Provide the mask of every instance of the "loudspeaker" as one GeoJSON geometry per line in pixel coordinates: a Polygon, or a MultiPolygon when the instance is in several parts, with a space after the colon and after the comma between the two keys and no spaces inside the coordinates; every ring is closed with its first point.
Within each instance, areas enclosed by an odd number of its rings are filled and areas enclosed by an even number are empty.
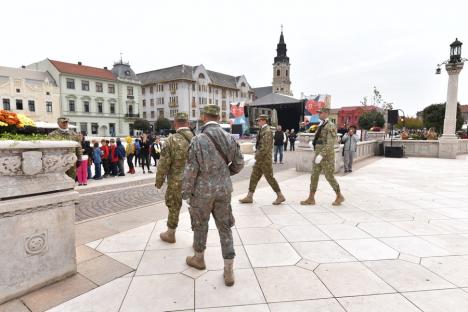
{"type": "Polygon", "coordinates": [[[390,147],[392,146],[386,146],[385,149],[385,157],[398,158],[402,158],[404,154],[403,148],[400,146],[396,146],[390,147]]]}
{"type": "Polygon", "coordinates": [[[397,124],[399,119],[399,111],[397,110],[389,110],[388,113],[388,123],[391,124],[397,124]]]}

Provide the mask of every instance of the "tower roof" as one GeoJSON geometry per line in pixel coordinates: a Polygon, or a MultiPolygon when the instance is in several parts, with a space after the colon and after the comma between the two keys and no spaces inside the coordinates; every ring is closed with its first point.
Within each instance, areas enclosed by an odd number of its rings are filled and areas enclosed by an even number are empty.
{"type": "Polygon", "coordinates": [[[274,59],[274,62],[277,63],[281,62],[282,63],[289,63],[289,57],[287,57],[287,49],[286,44],[284,40],[283,30],[281,25],[281,32],[279,42],[277,45],[277,55],[274,59]]]}

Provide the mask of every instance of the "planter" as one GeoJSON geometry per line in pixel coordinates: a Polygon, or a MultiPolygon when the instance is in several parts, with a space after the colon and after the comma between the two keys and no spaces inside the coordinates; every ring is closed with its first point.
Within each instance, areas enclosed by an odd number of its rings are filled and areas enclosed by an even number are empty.
{"type": "Polygon", "coordinates": [[[74,150],[78,143],[69,141],[0,141],[0,303],[14,298],[75,273],[76,271],[74,226],[75,204],[78,199],[78,193],[73,190],[75,182],[66,175],[65,171],[75,164],[76,158],[74,150]]]}

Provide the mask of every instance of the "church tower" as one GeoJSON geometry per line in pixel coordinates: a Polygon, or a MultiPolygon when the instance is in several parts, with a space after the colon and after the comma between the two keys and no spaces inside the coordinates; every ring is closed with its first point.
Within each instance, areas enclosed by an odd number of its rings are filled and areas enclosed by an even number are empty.
{"type": "Polygon", "coordinates": [[[290,88],[291,84],[290,77],[290,68],[289,57],[287,57],[287,52],[286,43],[284,42],[283,27],[281,25],[281,33],[279,42],[277,45],[277,55],[274,59],[273,68],[273,75],[272,92],[292,96],[292,93],[290,88]]]}

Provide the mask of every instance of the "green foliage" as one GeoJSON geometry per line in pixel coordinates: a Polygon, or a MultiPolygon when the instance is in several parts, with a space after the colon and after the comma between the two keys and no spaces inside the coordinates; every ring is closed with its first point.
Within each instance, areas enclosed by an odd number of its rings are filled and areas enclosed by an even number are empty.
{"type": "Polygon", "coordinates": [[[147,120],[139,118],[135,120],[133,125],[134,127],[134,129],[145,131],[148,131],[150,128],[150,124],[147,120]]]}
{"type": "Polygon", "coordinates": [[[45,134],[29,134],[9,133],[0,133],[0,140],[4,140],[23,141],[27,141],[48,140],[54,140],[52,141],[62,140],[62,138],[60,137],[50,137],[45,134]]]}
{"type": "Polygon", "coordinates": [[[156,130],[165,129],[171,129],[171,124],[170,120],[164,117],[159,117],[155,123],[155,128],[156,130]]]}
{"type": "Polygon", "coordinates": [[[368,130],[372,127],[375,126],[383,128],[385,121],[383,114],[379,112],[375,111],[370,111],[368,112],[364,112],[359,118],[359,125],[361,129],[368,130]]]}
{"type": "Polygon", "coordinates": [[[423,121],[417,118],[413,117],[409,117],[402,119],[401,117],[397,125],[395,125],[395,127],[400,129],[404,128],[411,129],[420,129],[424,128],[424,124],[423,121]]]}
{"type": "MultiPolygon", "coordinates": [[[[423,110],[423,114],[424,126],[429,129],[429,128],[434,127],[437,133],[443,133],[443,127],[445,115],[445,109],[446,103],[440,103],[438,104],[432,104],[427,107],[423,110]]],[[[463,118],[460,109],[460,105],[458,102],[457,107],[457,112],[456,131],[460,130],[463,125],[463,118]]]]}

